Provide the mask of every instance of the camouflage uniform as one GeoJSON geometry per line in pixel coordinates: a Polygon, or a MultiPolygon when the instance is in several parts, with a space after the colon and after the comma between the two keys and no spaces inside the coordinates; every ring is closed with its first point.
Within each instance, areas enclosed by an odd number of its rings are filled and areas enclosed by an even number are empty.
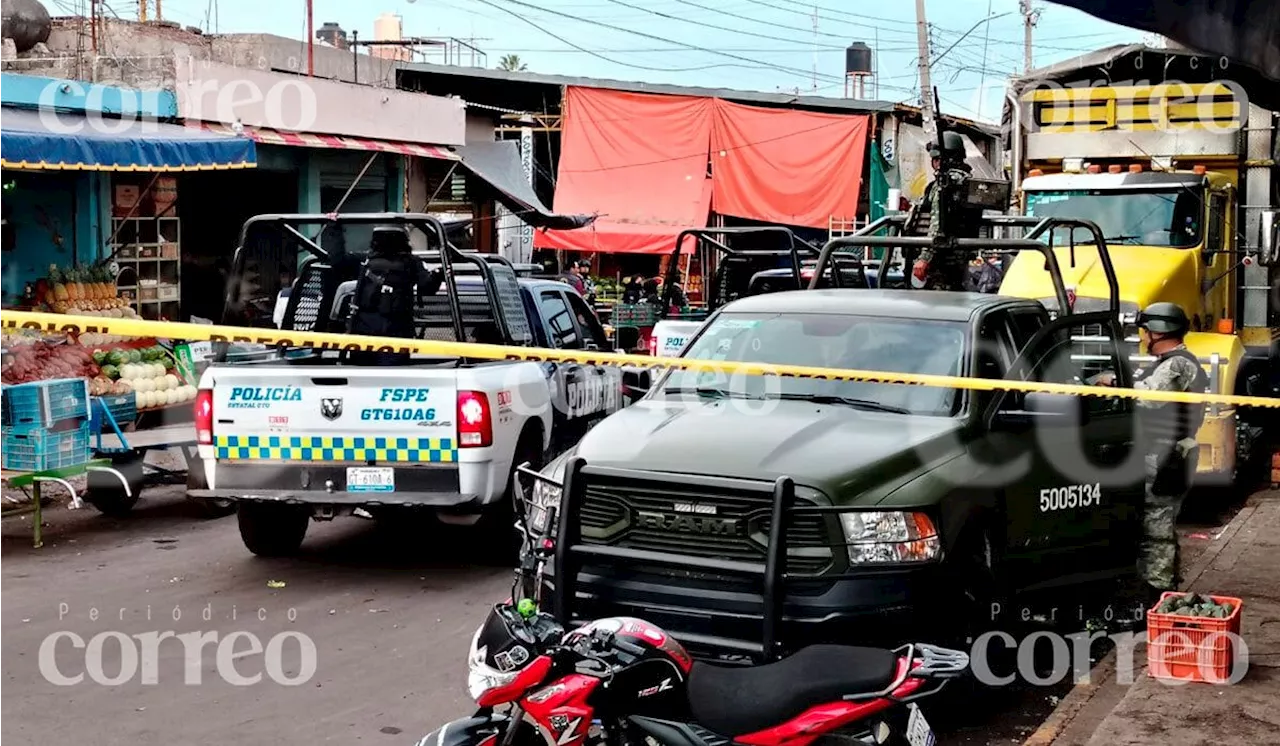
{"type": "MultiPolygon", "coordinates": [[[[1139,420],[1160,433],[1148,432],[1147,442],[1144,521],[1139,556],[1139,574],[1152,586],[1161,590],[1176,590],[1179,583],[1179,550],[1176,529],[1176,520],[1197,465],[1198,445],[1192,430],[1190,437],[1162,437],[1167,428],[1151,427],[1149,423],[1177,419],[1177,408],[1200,408],[1202,418],[1202,406],[1144,400],[1137,401],[1139,420]]],[[[1136,374],[1134,389],[1203,392],[1207,387],[1207,376],[1182,344],[1136,374]]]]}

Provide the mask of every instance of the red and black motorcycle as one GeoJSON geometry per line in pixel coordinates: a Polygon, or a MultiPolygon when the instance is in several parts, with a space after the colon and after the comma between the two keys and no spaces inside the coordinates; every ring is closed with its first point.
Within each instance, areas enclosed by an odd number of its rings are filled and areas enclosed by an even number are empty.
{"type": "Polygon", "coordinates": [[[540,746],[807,746],[819,740],[857,744],[882,744],[902,738],[913,746],[932,746],[935,738],[914,700],[934,694],[968,669],[968,654],[919,643],[894,650],[833,645],[809,646],[779,661],[753,667],[723,666],[692,660],[682,645],[662,630],[638,618],[618,617],[597,620],[567,632],[560,623],[537,607],[543,569],[555,547],[549,533],[556,517],[550,515],[542,536],[531,535],[523,518],[518,525],[529,544],[516,574],[511,601],[495,605],[473,638],[468,658],[470,695],[481,708],[473,716],[449,723],[419,741],[418,746],[540,746]]]}

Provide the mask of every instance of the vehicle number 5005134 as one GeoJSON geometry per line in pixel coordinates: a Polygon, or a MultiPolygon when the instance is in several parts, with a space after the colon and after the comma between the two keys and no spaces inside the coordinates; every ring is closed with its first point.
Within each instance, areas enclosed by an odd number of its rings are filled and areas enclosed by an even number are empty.
{"type": "Polygon", "coordinates": [[[1087,508],[1101,504],[1101,493],[1100,484],[1083,484],[1044,489],[1040,490],[1039,505],[1042,512],[1087,508]]]}

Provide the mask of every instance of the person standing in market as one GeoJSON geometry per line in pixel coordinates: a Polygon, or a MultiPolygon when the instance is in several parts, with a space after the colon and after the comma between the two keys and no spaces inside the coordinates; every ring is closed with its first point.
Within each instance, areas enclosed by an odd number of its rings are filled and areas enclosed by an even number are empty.
{"type": "MultiPolygon", "coordinates": [[[[1146,582],[1153,598],[1164,591],[1177,591],[1180,579],[1180,557],[1176,527],[1176,520],[1198,465],[1198,446],[1196,435],[1204,420],[1204,405],[1144,400],[1137,400],[1136,405],[1145,456],[1145,499],[1142,536],[1139,553],[1139,574],[1146,582]]],[[[1138,325],[1148,351],[1155,359],[1134,374],[1135,389],[1203,393],[1208,391],[1209,380],[1198,359],[1183,343],[1191,324],[1184,309],[1173,303],[1154,303],[1138,316],[1138,325]]],[[[1106,386],[1115,385],[1114,372],[1100,374],[1095,383],[1106,386]]]]}
{"type": "Polygon", "coordinates": [[[570,262],[565,272],[559,279],[573,287],[581,295],[585,295],[586,286],[582,276],[579,262],[575,260],[570,262]]]}
{"type": "MultiPolygon", "coordinates": [[[[415,299],[438,293],[444,276],[439,271],[429,272],[412,253],[408,233],[401,227],[379,227],[374,229],[369,254],[358,275],[353,307],[349,320],[349,334],[404,338],[415,338],[415,299]]],[[[349,360],[356,365],[403,365],[409,362],[410,354],[395,352],[355,352],[349,360]]]]}

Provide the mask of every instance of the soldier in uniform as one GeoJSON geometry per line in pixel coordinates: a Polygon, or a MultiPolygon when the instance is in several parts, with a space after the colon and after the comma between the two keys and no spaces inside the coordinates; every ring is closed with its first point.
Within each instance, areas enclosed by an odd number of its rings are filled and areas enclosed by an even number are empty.
{"type": "MultiPolygon", "coordinates": [[[[1180,578],[1178,541],[1175,526],[1182,502],[1189,489],[1198,461],[1197,433],[1204,420],[1204,405],[1138,400],[1137,411],[1145,450],[1146,492],[1142,537],[1139,559],[1139,571],[1153,595],[1166,591],[1177,590],[1180,578]]],[[[1154,303],[1139,315],[1138,325],[1145,339],[1148,351],[1156,359],[1135,373],[1134,387],[1138,389],[1205,393],[1210,382],[1198,359],[1182,343],[1191,325],[1185,311],[1175,303],[1154,303]]],[[[1114,373],[1103,373],[1095,383],[1114,386],[1114,373]]]]}
{"type": "MultiPolygon", "coordinates": [[[[944,132],[942,138],[942,146],[930,145],[931,162],[936,178],[928,184],[920,202],[909,214],[903,233],[909,235],[918,233],[921,216],[928,215],[927,235],[931,237],[938,237],[943,232],[943,210],[947,211],[945,230],[952,237],[959,237],[961,213],[941,188],[940,183],[954,183],[972,173],[972,167],[966,162],[963,142],[955,132],[944,132]]],[[[917,289],[965,290],[968,277],[968,263],[964,252],[952,248],[940,250],[934,247],[926,247],[910,263],[912,268],[907,280],[917,289]]]]}
{"type": "MultiPolygon", "coordinates": [[[[374,229],[369,254],[359,273],[348,331],[353,334],[388,337],[411,338],[415,337],[415,298],[436,294],[444,278],[440,271],[429,272],[413,254],[407,231],[398,227],[379,227],[374,229]]],[[[359,365],[404,365],[410,360],[407,353],[364,352],[351,354],[350,361],[359,365]]]]}

